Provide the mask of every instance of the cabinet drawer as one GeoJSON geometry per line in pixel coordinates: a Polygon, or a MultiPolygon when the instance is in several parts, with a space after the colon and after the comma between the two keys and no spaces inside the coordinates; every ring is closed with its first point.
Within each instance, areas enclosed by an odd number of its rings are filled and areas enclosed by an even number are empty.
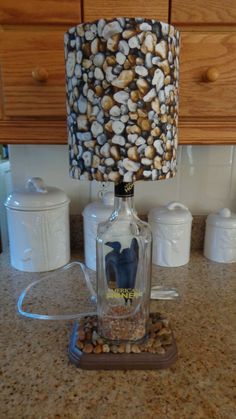
{"type": "Polygon", "coordinates": [[[187,25],[196,24],[236,24],[236,0],[207,0],[195,0],[197,1],[189,0],[172,0],[171,5],[171,22],[174,24],[189,24],[187,25]]]}
{"type": "Polygon", "coordinates": [[[57,23],[61,24],[74,22],[77,23],[81,21],[81,7],[80,0],[16,0],[0,0],[0,24],[32,24],[37,23],[41,24],[46,23],[57,23]]]}
{"type": "Polygon", "coordinates": [[[214,117],[226,119],[232,117],[236,118],[236,69],[235,65],[236,59],[236,32],[226,33],[207,32],[203,33],[194,33],[182,32],[181,43],[180,68],[180,115],[190,117],[201,117],[205,118],[214,117]]]}
{"type": "Polygon", "coordinates": [[[2,71],[4,107],[4,115],[9,118],[22,116],[27,117],[37,116],[52,117],[65,116],[65,82],[63,38],[64,29],[59,31],[3,31],[0,35],[0,55],[2,71]]]}
{"type": "Polygon", "coordinates": [[[143,17],[156,19],[164,21],[168,21],[168,0],[150,0],[145,3],[145,6],[143,0],[106,0],[108,1],[100,0],[84,0],[83,7],[84,21],[91,21],[103,17],[107,18],[111,18],[119,16],[128,17],[143,17]]]}

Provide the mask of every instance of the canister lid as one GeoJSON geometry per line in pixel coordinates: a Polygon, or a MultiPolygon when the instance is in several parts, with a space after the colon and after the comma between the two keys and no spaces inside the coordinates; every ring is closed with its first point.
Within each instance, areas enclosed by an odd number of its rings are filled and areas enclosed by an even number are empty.
{"type": "Polygon", "coordinates": [[[37,177],[32,178],[28,179],[24,188],[13,191],[8,197],[5,203],[6,208],[7,207],[15,210],[30,211],[45,210],[55,208],[70,202],[70,201],[66,194],[61,190],[59,188],[46,186],[41,178],[37,177]]]}
{"type": "Polygon", "coordinates": [[[178,202],[170,202],[165,206],[158,208],[154,208],[149,212],[148,217],[149,221],[154,221],[163,224],[170,224],[175,225],[188,223],[192,221],[192,216],[190,212],[187,207],[182,204],[178,202]]]}
{"type": "Polygon", "coordinates": [[[105,194],[101,196],[101,201],[96,201],[92,202],[85,207],[82,213],[84,217],[90,217],[94,219],[101,220],[101,221],[109,217],[114,207],[114,193],[110,192],[106,192],[105,194]]]}
{"type": "Polygon", "coordinates": [[[209,214],[206,221],[207,225],[211,225],[223,228],[236,228],[236,214],[231,212],[230,209],[226,208],[222,208],[216,213],[209,214]]]}

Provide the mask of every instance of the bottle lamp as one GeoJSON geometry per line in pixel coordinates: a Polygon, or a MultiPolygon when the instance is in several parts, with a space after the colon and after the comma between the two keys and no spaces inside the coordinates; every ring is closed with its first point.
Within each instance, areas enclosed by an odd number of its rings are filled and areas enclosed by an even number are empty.
{"type": "Polygon", "coordinates": [[[68,30],[64,37],[65,47],[68,139],[69,144],[70,174],[75,179],[115,183],[115,204],[114,209],[108,221],[99,225],[97,237],[97,280],[98,332],[104,338],[114,342],[133,342],[140,341],[146,337],[149,312],[151,273],[151,254],[152,238],[149,226],[138,218],[133,206],[134,184],[138,180],[151,181],[168,179],[176,175],[176,154],[178,139],[178,88],[179,66],[179,32],[171,25],[152,19],[118,17],[80,24],[68,30]]]}

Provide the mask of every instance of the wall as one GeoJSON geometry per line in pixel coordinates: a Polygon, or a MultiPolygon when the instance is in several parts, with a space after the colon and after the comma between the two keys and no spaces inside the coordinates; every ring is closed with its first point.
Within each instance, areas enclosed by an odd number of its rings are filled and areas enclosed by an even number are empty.
{"type": "MultiPolygon", "coordinates": [[[[135,199],[136,207],[139,213],[145,213],[154,206],[161,205],[173,200],[178,200],[187,205],[193,214],[205,214],[227,206],[236,213],[236,146],[180,146],[178,153],[178,173],[176,178],[159,182],[137,182],[135,189],[135,199]]],[[[79,181],[69,178],[68,171],[68,163],[67,146],[61,145],[10,145],[10,158],[13,184],[14,188],[24,184],[29,177],[36,176],[43,177],[47,184],[61,188],[67,193],[71,200],[71,214],[81,213],[85,205],[96,198],[101,185],[96,182],[79,181]]],[[[107,184],[108,189],[112,190],[113,184],[107,184]]]]}

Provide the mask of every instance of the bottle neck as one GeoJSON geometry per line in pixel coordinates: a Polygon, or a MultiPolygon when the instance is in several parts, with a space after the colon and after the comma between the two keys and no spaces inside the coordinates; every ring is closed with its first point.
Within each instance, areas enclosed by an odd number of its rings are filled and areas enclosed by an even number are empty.
{"type": "Polygon", "coordinates": [[[128,217],[133,216],[135,211],[134,210],[134,201],[133,197],[134,191],[134,185],[130,183],[121,183],[123,184],[116,185],[115,188],[115,193],[114,210],[112,216],[113,219],[119,217],[117,216],[128,217]]]}

